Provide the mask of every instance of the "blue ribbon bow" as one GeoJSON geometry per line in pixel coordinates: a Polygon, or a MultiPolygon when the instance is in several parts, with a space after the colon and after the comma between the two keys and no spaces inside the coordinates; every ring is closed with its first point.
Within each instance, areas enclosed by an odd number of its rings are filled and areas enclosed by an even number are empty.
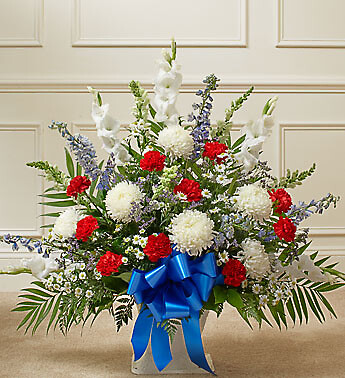
{"type": "Polygon", "coordinates": [[[202,343],[199,319],[199,312],[203,305],[208,299],[217,277],[217,270],[214,253],[208,253],[193,260],[189,255],[179,252],[173,246],[173,251],[168,257],[160,259],[159,266],[148,272],[134,269],[129,283],[127,294],[134,295],[136,303],[143,305],[134,327],[131,341],[133,346],[135,361],[141,358],[147,348],[150,338],[153,358],[159,371],[163,370],[172,359],[168,334],[162,327],[157,324],[166,319],[177,318],[181,319],[185,342],[187,351],[192,362],[209,372],[214,373],[207,362],[202,343]]]}

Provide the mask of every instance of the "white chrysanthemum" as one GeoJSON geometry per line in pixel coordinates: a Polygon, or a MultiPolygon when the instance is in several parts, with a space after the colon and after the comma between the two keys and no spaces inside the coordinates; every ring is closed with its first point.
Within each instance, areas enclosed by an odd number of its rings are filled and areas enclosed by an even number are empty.
{"type": "Polygon", "coordinates": [[[193,150],[194,146],[193,139],[189,131],[180,126],[169,126],[160,131],[157,142],[161,146],[168,152],[177,157],[182,157],[186,158],[190,156],[193,150]]]}
{"type": "Polygon", "coordinates": [[[214,233],[213,229],[214,225],[213,221],[204,213],[196,210],[185,210],[185,211],[175,216],[172,220],[170,227],[170,233],[171,231],[170,240],[174,243],[176,243],[178,249],[182,252],[186,252],[191,255],[198,255],[203,250],[211,246],[213,242],[214,233]]]}
{"type": "Polygon", "coordinates": [[[271,268],[268,254],[266,253],[263,245],[259,241],[251,239],[245,239],[241,244],[242,250],[239,254],[241,260],[245,267],[247,271],[247,275],[251,278],[260,280],[267,274],[271,272],[271,268]]]}
{"type": "Polygon", "coordinates": [[[75,209],[67,209],[56,219],[55,224],[53,230],[54,234],[61,236],[64,238],[68,238],[73,236],[73,235],[76,231],[77,223],[79,219],[79,215],[75,209]]]}
{"type": "Polygon", "coordinates": [[[138,202],[143,196],[138,186],[134,184],[125,182],[120,182],[113,187],[107,194],[105,200],[105,204],[108,211],[111,217],[116,220],[127,223],[131,220],[131,211],[134,203],[138,202]]]}
{"type": "Polygon", "coordinates": [[[243,211],[248,215],[259,221],[270,217],[272,209],[272,203],[270,198],[266,190],[259,186],[255,184],[250,184],[244,186],[240,188],[236,197],[236,205],[239,211],[243,211]]]}

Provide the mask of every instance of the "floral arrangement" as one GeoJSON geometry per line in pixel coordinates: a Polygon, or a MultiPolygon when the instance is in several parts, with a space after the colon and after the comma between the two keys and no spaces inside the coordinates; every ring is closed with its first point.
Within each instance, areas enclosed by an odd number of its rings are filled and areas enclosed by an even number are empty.
{"type": "Polygon", "coordinates": [[[194,363],[211,372],[203,351],[198,318],[204,310],[215,311],[219,317],[225,304],[233,305],[250,327],[253,320],[273,325],[266,315],[271,314],[278,327],[287,326],[287,316],[294,322],[308,321],[309,309],[321,323],[325,319],[324,310],[336,316],[324,293],[344,286],[344,274],[335,269],[336,264],[327,264],[328,257],[318,259],[318,253],[308,254],[308,229],[299,228],[302,221],[313,214],[320,214],[331,205],[336,206],[338,198],[330,194],[317,201],[293,204],[289,191],[313,173],[316,165],[303,172],[296,171],[279,178],[272,176],[267,162],[258,160],[264,144],[274,125],[272,115],[278,98],[268,100],[259,119],[244,126],[239,139],[232,141],[232,117],[253,92],[252,87],[225,110],[224,119],[212,125],[210,119],[213,102],[213,92],[217,90],[219,80],[213,73],[204,79],[204,88],[196,93],[200,101],[193,105],[193,111],[186,121],[177,111],[176,102],[182,78],[176,59],[176,45],[173,40],[171,52],[163,51],[152,100],[138,82],[132,81],[129,85],[135,101],[133,112],[134,119],[124,140],[119,138],[120,123],[109,115],[109,105],[103,103],[100,93],[89,87],[93,96],[92,115],[97,131],[109,156],[105,164],[98,163],[93,145],[86,136],[70,134],[67,124],[53,121],[49,127],[59,133],[66,141],[67,174],[45,161],[31,162],[28,166],[37,168],[52,185],[42,195],[44,205],[58,210],[42,215],[56,221],[49,227],[49,234],[38,241],[8,234],[0,239],[17,250],[21,245],[37,253],[20,267],[10,267],[1,274],[31,273],[38,279],[20,295],[21,301],[13,311],[27,312],[19,327],[35,330],[48,317],[47,332],[53,325],[65,333],[75,324],[84,324],[92,317],[92,323],[103,310],[111,312],[118,330],[132,319],[135,302],[141,308],[133,332],[132,342],[136,360],[143,355],[150,339],[154,361],[160,371],[171,361],[169,341],[182,324],[188,354],[194,363]]]}

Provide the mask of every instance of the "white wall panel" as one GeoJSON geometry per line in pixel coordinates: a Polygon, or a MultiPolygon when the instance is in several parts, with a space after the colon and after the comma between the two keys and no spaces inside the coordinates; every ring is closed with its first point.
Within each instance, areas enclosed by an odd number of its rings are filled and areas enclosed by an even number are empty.
{"type": "Polygon", "coordinates": [[[0,0],[0,47],[36,47],[42,45],[43,21],[43,8],[44,0],[0,0]]]}
{"type": "Polygon", "coordinates": [[[342,0],[329,0],[325,1],[315,0],[277,0],[279,4],[278,9],[278,42],[277,47],[345,47],[345,26],[343,16],[345,12],[345,2],[342,0]]]}
{"type": "Polygon", "coordinates": [[[41,222],[39,216],[41,213],[41,206],[38,205],[39,199],[37,195],[42,189],[42,181],[33,169],[26,166],[26,162],[33,161],[41,159],[41,144],[40,125],[34,124],[9,124],[0,124],[0,176],[2,179],[2,184],[0,187],[0,207],[1,211],[0,224],[0,234],[9,233],[31,236],[38,236],[43,235],[40,228],[41,222]]]}
{"type": "Polygon", "coordinates": [[[74,0],[73,19],[73,46],[105,46],[109,47],[116,46],[168,46],[170,38],[174,36],[179,42],[180,46],[211,46],[246,47],[247,16],[246,7],[247,0],[217,0],[217,4],[207,0],[175,0],[171,5],[158,0],[148,0],[144,1],[130,0],[115,2],[111,0],[74,0]],[[212,26],[202,22],[206,17],[211,20],[217,20],[217,22],[212,22],[212,26]],[[222,8],[222,12],[217,11],[222,8]]]}

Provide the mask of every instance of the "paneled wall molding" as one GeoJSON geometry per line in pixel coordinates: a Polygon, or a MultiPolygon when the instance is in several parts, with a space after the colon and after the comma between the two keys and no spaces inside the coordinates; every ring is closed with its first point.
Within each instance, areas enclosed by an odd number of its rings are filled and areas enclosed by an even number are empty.
{"type": "MultiPolygon", "coordinates": [[[[133,38],[123,38],[112,36],[102,38],[92,37],[87,37],[82,35],[82,13],[81,15],[82,0],[72,0],[72,46],[75,47],[169,47],[169,42],[167,43],[166,39],[150,38],[140,38],[140,36],[133,38]]],[[[238,38],[221,38],[217,39],[209,38],[178,38],[178,43],[179,47],[247,47],[247,31],[248,27],[247,6],[247,0],[237,0],[239,7],[239,23],[238,38]]]]}
{"type": "MultiPolygon", "coordinates": [[[[33,132],[35,141],[34,150],[35,160],[42,160],[42,127],[41,123],[13,123],[10,122],[6,123],[0,123],[0,136],[2,131],[7,131],[12,133],[21,132],[33,132]]],[[[42,205],[38,204],[39,200],[37,196],[35,199],[37,204],[36,208],[35,227],[31,228],[12,228],[0,229],[0,234],[3,235],[8,233],[16,235],[21,235],[27,237],[42,237],[42,230],[40,227],[42,224],[42,220],[39,216],[42,212],[42,205]]],[[[37,174],[36,183],[36,193],[42,193],[43,189],[43,179],[37,174]]],[[[20,211],[20,209],[16,209],[15,211],[20,211]]]]}
{"type": "Polygon", "coordinates": [[[43,39],[44,17],[44,0],[34,0],[34,14],[32,36],[24,37],[4,37],[0,35],[0,47],[10,48],[13,47],[43,47],[43,39]]]}
{"type": "MultiPolygon", "coordinates": [[[[277,13],[277,40],[276,47],[281,48],[306,48],[345,48],[345,38],[334,39],[320,38],[308,38],[290,39],[286,37],[284,32],[285,26],[285,14],[284,10],[285,8],[286,0],[276,0],[278,12],[277,13]]],[[[324,6],[327,7],[328,3],[324,1],[324,6]]],[[[295,10],[298,12],[298,9],[295,10]]]]}
{"type": "MultiPolygon", "coordinates": [[[[301,122],[297,123],[279,123],[279,150],[280,148],[279,157],[280,161],[279,168],[279,175],[282,176],[286,173],[286,143],[285,139],[286,137],[286,133],[290,131],[323,131],[328,132],[334,130],[338,131],[341,130],[345,130],[345,123],[331,123],[333,122],[325,123],[310,123],[301,122]]],[[[345,226],[337,227],[333,227],[325,226],[323,227],[310,227],[310,235],[320,237],[327,236],[331,237],[340,236],[345,236],[345,226]]],[[[342,245],[341,249],[345,248],[342,245]]]]}
{"type": "MultiPolygon", "coordinates": [[[[300,81],[295,81],[285,80],[279,81],[247,79],[239,80],[226,79],[221,82],[217,91],[219,93],[240,93],[246,91],[249,87],[253,85],[256,93],[292,93],[339,94],[345,94],[345,84],[344,77],[340,77],[338,80],[322,81],[314,81],[313,79],[300,81]]],[[[39,79],[34,81],[24,80],[0,80],[0,93],[88,93],[87,86],[91,85],[105,93],[130,93],[128,86],[129,81],[119,80],[92,80],[88,81],[82,80],[64,81],[55,79],[51,80],[45,80],[39,79]]],[[[186,81],[181,85],[180,93],[194,93],[202,85],[201,81],[196,81],[186,81]]],[[[140,81],[144,88],[151,92],[153,91],[153,84],[147,80],[140,81]]]]}

